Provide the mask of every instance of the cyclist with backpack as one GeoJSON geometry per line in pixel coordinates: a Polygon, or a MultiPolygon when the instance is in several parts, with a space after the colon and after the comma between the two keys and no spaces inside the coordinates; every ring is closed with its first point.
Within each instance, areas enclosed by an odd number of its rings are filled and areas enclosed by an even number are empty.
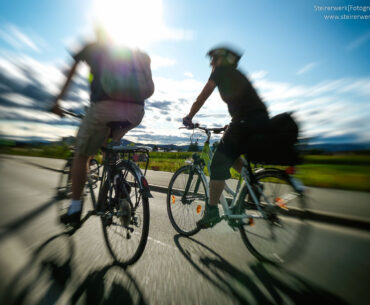
{"type": "Polygon", "coordinates": [[[97,41],[84,46],[81,51],[73,56],[75,61],[70,70],[62,90],[55,100],[52,112],[64,116],[58,102],[65,94],[78,65],[82,61],[86,62],[90,69],[90,86],[91,92],[90,99],[91,105],[79,128],[76,140],[75,155],[72,167],[72,199],[66,214],[61,216],[61,221],[79,227],[82,208],[81,197],[87,177],[87,164],[90,156],[95,155],[106,140],[110,130],[107,124],[111,122],[121,122],[121,128],[113,130],[112,139],[117,142],[131,129],[139,125],[144,115],[144,101],[154,93],[154,84],[152,80],[149,55],[139,50],[123,47],[114,46],[107,34],[101,27],[96,30],[97,41]]]}
{"type": "Polygon", "coordinates": [[[216,87],[218,87],[222,100],[226,103],[232,119],[225,132],[217,148],[211,163],[210,184],[210,197],[209,204],[207,204],[203,218],[197,224],[202,228],[207,228],[212,227],[221,220],[219,214],[217,205],[224,188],[225,180],[230,178],[230,167],[233,167],[240,172],[242,164],[240,159],[240,155],[246,152],[246,143],[252,134],[261,133],[268,130],[269,120],[267,109],[250,82],[247,77],[236,68],[241,57],[239,53],[227,47],[218,47],[210,50],[207,54],[210,58],[211,62],[212,71],[208,81],[192,106],[188,115],[183,118],[183,124],[188,127],[193,127],[192,119],[204,104],[216,87]]]}

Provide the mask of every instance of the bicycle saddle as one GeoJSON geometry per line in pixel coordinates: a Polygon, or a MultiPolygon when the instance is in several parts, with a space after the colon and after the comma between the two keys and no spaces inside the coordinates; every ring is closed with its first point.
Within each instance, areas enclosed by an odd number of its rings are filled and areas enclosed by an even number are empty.
{"type": "Polygon", "coordinates": [[[110,131],[109,138],[113,137],[113,131],[116,130],[122,130],[126,128],[132,124],[128,121],[111,121],[113,122],[109,122],[107,125],[110,129],[110,131]]]}
{"type": "Polygon", "coordinates": [[[107,124],[107,126],[111,128],[111,130],[122,129],[124,129],[131,125],[132,124],[128,121],[112,121],[107,124]]]}

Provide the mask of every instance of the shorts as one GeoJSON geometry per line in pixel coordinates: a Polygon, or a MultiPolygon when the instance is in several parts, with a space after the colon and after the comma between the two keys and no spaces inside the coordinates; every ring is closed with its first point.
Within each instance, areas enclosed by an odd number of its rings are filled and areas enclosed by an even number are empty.
{"type": "Polygon", "coordinates": [[[92,103],[80,126],[76,139],[76,154],[84,156],[90,156],[95,155],[102,146],[108,137],[110,129],[107,125],[108,123],[118,121],[126,121],[130,123],[126,128],[113,131],[113,140],[118,141],[131,129],[140,124],[145,113],[143,105],[131,103],[126,103],[114,101],[100,101],[95,103],[92,103]]]}
{"type": "Polygon", "coordinates": [[[263,112],[256,112],[258,113],[253,113],[243,120],[238,122],[231,122],[224,134],[217,148],[212,160],[210,168],[212,172],[210,176],[212,180],[225,180],[231,178],[230,169],[239,156],[247,151],[247,146],[248,139],[253,134],[261,133],[262,134],[268,130],[269,120],[267,113],[263,112]]]}

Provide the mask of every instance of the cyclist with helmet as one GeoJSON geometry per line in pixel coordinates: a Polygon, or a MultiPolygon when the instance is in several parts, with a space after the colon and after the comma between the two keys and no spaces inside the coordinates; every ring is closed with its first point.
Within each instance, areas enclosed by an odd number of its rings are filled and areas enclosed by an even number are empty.
{"type": "Polygon", "coordinates": [[[217,205],[224,188],[225,180],[230,178],[230,168],[233,166],[236,170],[240,172],[242,165],[240,155],[246,152],[246,144],[250,135],[267,130],[269,121],[267,109],[248,78],[236,68],[241,57],[239,53],[227,47],[219,47],[211,50],[206,55],[210,57],[211,63],[212,71],[208,81],[192,106],[188,115],[183,118],[183,124],[188,127],[193,127],[192,119],[204,104],[216,87],[218,87],[222,100],[227,104],[230,115],[232,119],[225,132],[217,148],[211,163],[210,184],[210,197],[209,204],[207,204],[203,218],[197,223],[202,228],[211,228],[221,220],[219,214],[217,205]]]}

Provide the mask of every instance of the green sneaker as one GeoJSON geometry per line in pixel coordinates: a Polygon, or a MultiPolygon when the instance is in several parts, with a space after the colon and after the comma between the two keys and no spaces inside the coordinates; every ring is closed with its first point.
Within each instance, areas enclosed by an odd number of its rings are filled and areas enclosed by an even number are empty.
{"type": "Polygon", "coordinates": [[[214,226],[219,222],[221,221],[221,219],[219,215],[219,211],[217,206],[211,206],[207,204],[203,218],[197,222],[197,226],[203,229],[210,228],[214,226]]]}

